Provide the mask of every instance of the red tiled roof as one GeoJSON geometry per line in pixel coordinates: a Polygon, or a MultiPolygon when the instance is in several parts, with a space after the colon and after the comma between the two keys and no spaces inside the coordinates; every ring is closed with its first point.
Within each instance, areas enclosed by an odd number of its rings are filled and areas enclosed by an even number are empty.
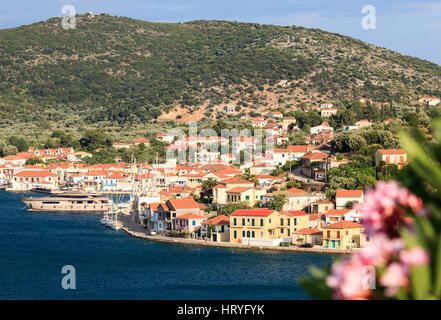
{"type": "Polygon", "coordinates": [[[316,159],[323,159],[328,157],[326,153],[318,152],[314,152],[316,153],[312,153],[308,155],[303,156],[302,159],[311,159],[309,160],[316,159]]]}
{"type": "Polygon", "coordinates": [[[217,225],[222,224],[230,224],[230,218],[224,215],[220,215],[203,222],[201,223],[206,224],[217,225]]]}
{"type": "Polygon", "coordinates": [[[340,229],[359,228],[364,228],[363,225],[350,221],[342,220],[344,221],[337,222],[333,224],[325,226],[324,229],[340,229]]]}
{"type": "Polygon", "coordinates": [[[25,170],[27,171],[22,171],[14,175],[14,176],[19,177],[50,177],[57,176],[57,174],[49,172],[50,171],[40,170],[36,171],[30,170],[29,171],[25,170]]]}
{"type": "Polygon", "coordinates": [[[323,232],[316,228],[304,228],[299,230],[298,230],[294,232],[295,234],[312,235],[321,235],[322,233],[323,232]]]}
{"type": "Polygon", "coordinates": [[[222,184],[250,184],[254,185],[253,182],[243,179],[239,177],[231,177],[233,178],[226,179],[221,181],[222,184]]]}
{"type": "Polygon", "coordinates": [[[363,195],[363,191],[361,190],[337,190],[336,195],[336,197],[360,197],[363,195]]]}
{"type": "Polygon", "coordinates": [[[291,188],[286,190],[289,192],[294,193],[305,193],[305,191],[297,188],[291,188]]]}
{"type": "Polygon", "coordinates": [[[270,210],[266,208],[261,208],[263,209],[239,209],[233,212],[230,216],[244,216],[267,217],[273,213],[274,212],[276,212],[274,210],[270,210]]]}
{"type": "Polygon", "coordinates": [[[178,219],[187,219],[185,220],[192,219],[204,219],[206,218],[199,215],[192,213],[187,213],[182,215],[181,215],[175,218],[178,219]]]}
{"type": "Polygon", "coordinates": [[[404,150],[400,149],[380,149],[378,150],[381,154],[388,155],[405,154],[407,153],[404,150]]]}
{"type": "Polygon", "coordinates": [[[188,198],[184,199],[172,199],[168,200],[168,204],[169,202],[173,208],[177,210],[180,209],[180,210],[185,209],[199,209],[199,207],[196,201],[195,202],[193,198],[188,198]]]}
{"type": "Polygon", "coordinates": [[[287,148],[288,152],[295,153],[305,153],[309,151],[309,145],[288,145],[287,148]]]}
{"type": "Polygon", "coordinates": [[[231,189],[226,191],[228,193],[241,193],[250,189],[252,188],[250,187],[235,187],[231,189]]]}
{"type": "Polygon", "coordinates": [[[297,211],[292,211],[282,212],[294,217],[298,216],[302,216],[309,215],[309,214],[305,212],[300,210],[295,210],[297,211]]]}
{"type": "Polygon", "coordinates": [[[352,211],[352,209],[333,209],[328,212],[324,214],[328,215],[343,215],[347,214],[347,213],[352,211]]]}

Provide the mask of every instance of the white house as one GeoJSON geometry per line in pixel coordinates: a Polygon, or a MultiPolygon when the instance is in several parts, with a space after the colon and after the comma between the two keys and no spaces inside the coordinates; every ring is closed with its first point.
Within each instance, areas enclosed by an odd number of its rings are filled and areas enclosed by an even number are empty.
{"type": "Polygon", "coordinates": [[[346,209],[346,206],[348,202],[356,203],[363,203],[364,199],[364,195],[363,190],[337,190],[336,195],[336,209],[346,209]]]}

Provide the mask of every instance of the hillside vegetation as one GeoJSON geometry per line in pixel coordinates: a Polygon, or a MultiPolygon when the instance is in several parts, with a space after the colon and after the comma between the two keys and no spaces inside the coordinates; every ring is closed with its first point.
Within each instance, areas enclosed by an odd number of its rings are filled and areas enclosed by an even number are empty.
{"type": "Polygon", "coordinates": [[[154,23],[103,14],[98,16],[77,15],[75,29],[63,30],[60,18],[53,18],[46,21],[11,29],[0,30],[0,130],[4,133],[11,127],[18,128],[17,123],[41,130],[53,128],[81,128],[85,126],[105,127],[138,125],[157,118],[162,114],[172,113],[174,121],[176,113],[203,113],[205,117],[212,117],[221,105],[232,104],[245,111],[267,110],[278,107],[295,109],[298,105],[322,101],[368,97],[376,101],[393,101],[406,103],[425,95],[441,96],[441,67],[432,63],[393,52],[347,37],[315,29],[219,21],[194,21],[186,23],[154,23]]]}

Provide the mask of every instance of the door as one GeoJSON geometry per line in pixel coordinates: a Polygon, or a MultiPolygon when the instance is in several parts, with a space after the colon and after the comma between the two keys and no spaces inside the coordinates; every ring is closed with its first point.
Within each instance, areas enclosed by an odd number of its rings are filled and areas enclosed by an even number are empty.
{"type": "Polygon", "coordinates": [[[335,240],[332,240],[332,248],[335,248],[335,240]]]}
{"type": "Polygon", "coordinates": [[[217,234],[212,234],[213,238],[213,241],[216,242],[217,242],[217,234]]]}

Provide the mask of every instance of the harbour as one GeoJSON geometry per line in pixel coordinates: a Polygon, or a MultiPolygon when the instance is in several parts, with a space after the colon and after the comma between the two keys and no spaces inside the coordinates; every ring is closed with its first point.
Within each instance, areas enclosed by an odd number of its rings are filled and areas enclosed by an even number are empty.
{"type": "Polygon", "coordinates": [[[0,213],[2,221],[0,235],[2,243],[0,282],[0,295],[2,299],[201,299],[309,299],[296,280],[300,277],[306,276],[309,265],[324,266],[330,264],[334,257],[330,255],[305,252],[289,252],[258,250],[244,250],[229,248],[207,246],[185,245],[138,239],[121,230],[117,231],[103,227],[100,223],[100,215],[85,213],[60,213],[26,212],[20,200],[22,195],[0,191],[0,213]],[[74,265],[77,271],[77,289],[68,291],[61,288],[61,268],[65,265],[74,265]]]}

